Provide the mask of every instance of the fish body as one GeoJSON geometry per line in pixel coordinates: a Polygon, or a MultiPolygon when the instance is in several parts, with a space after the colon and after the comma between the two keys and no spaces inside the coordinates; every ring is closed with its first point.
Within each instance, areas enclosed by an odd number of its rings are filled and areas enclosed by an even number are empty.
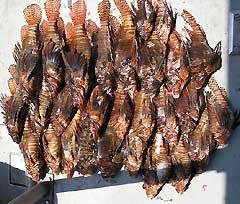
{"type": "Polygon", "coordinates": [[[76,157],[78,161],[77,166],[78,167],[76,167],[81,174],[86,175],[93,175],[97,170],[97,145],[96,141],[98,137],[99,124],[94,120],[91,120],[91,119],[88,114],[82,114],[82,118],[81,119],[82,121],[80,126],[78,126],[76,134],[76,139],[78,150],[77,148],[77,153],[76,157]]]}
{"type": "Polygon", "coordinates": [[[164,85],[163,84],[160,88],[159,94],[158,95],[154,97],[153,102],[155,107],[156,115],[156,128],[159,133],[163,134],[163,137],[165,141],[168,145],[171,152],[174,147],[177,146],[179,139],[179,125],[177,119],[177,118],[174,107],[170,102],[168,98],[168,94],[166,89],[164,85]]]}
{"type": "Polygon", "coordinates": [[[10,134],[15,142],[20,143],[23,132],[25,120],[28,114],[29,104],[34,101],[37,94],[40,88],[42,78],[41,73],[42,69],[40,63],[41,58],[41,54],[39,35],[40,35],[39,26],[42,16],[41,10],[39,6],[35,4],[31,4],[24,9],[24,17],[27,22],[27,25],[23,26],[21,30],[21,36],[22,46],[18,43],[16,44],[14,49],[13,56],[16,62],[16,65],[12,65],[9,67],[9,71],[12,77],[8,82],[9,88],[12,95],[9,97],[3,97],[2,102],[5,118],[5,123],[8,129],[10,134]]]}
{"type": "Polygon", "coordinates": [[[65,130],[69,124],[76,111],[74,109],[71,93],[71,92],[68,86],[65,86],[63,90],[59,93],[55,101],[54,100],[54,105],[52,111],[52,113],[50,119],[51,122],[56,135],[60,137],[65,130]]]}
{"type": "MultiPolygon", "coordinates": [[[[24,159],[26,167],[28,172],[32,177],[33,181],[39,181],[44,175],[44,169],[45,165],[42,148],[41,147],[41,138],[37,131],[35,127],[34,114],[34,109],[30,109],[28,116],[26,118],[22,135],[22,138],[20,143],[19,146],[23,154],[24,159]]],[[[34,104],[31,104],[31,107],[34,107],[34,104]]]]}
{"type": "Polygon", "coordinates": [[[175,188],[177,192],[182,194],[186,189],[191,178],[192,170],[192,162],[190,158],[186,147],[184,143],[184,139],[185,138],[181,137],[178,144],[174,150],[171,156],[172,160],[173,169],[175,176],[174,181],[173,179],[172,183],[175,188]]]}
{"type": "Polygon", "coordinates": [[[190,71],[187,60],[187,51],[186,47],[181,39],[179,34],[175,31],[173,31],[170,36],[168,43],[168,53],[166,65],[165,70],[165,76],[166,76],[168,80],[167,82],[168,94],[174,98],[179,98],[183,89],[187,83],[189,79],[190,71]]]}
{"type": "Polygon", "coordinates": [[[194,131],[189,135],[188,152],[190,157],[193,162],[194,167],[196,168],[198,173],[204,171],[209,162],[211,154],[215,147],[215,144],[213,136],[211,133],[209,127],[210,129],[209,118],[207,108],[205,108],[199,120],[199,122],[194,131]]]}
{"type": "Polygon", "coordinates": [[[78,162],[77,155],[78,150],[77,139],[77,132],[79,127],[80,127],[82,120],[81,121],[82,113],[79,109],[78,109],[71,121],[64,132],[63,133],[61,139],[63,155],[62,156],[62,165],[63,171],[66,175],[67,173],[67,177],[70,178],[73,176],[74,170],[78,162]]]}
{"type": "Polygon", "coordinates": [[[123,149],[121,144],[124,143],[125,137],[128,131],[130,126],[133,113],[132,104],[134,104],[134,93],[137,88],[137,66],[138,62],[136,48],[137,50],[137,42],[135,37],[136,33],[136,27],[133,20],[133,16],[130,8],[125,0],[115,0],[115,3],[122,16],[122,23],[120,27],[118,32],[117,39],[115,42],[116,46],[113,50],[114,50],[114,56],[113,67],[116,84],[115,99],[112,113],[110,118],[110,122],[106,130],[107,133],[112,135],[116,138],[112,141],[118,141],[115,146],[115,156],[113,156],[113,162],[118,163],[123,160],[122,149],[123,149]],[[115,115],[119,115],[118,119],[114,121],[115,115]],[[120,126],[122,128],[117,129],[115,129],[120,126]]]}
{"type": "Polygon", "coordinates": [[[61,147],[61,137],[56,135],[52,122],[51,124],[50,122],[46,131],[43,135],[42,140],[43,143],[45,160],[47,164],[51,169],[53,173],[58,174],[60,173],[60,165],[62,160],[61,155],[62,148],[61,147]]]}
{"type": "Polygon", "coordinates": [[[187,136],[189,134],[195,129],[200,113],[204,110],[205,106],[205,99],[203,91],[203,89],[197,90],[195,86],[194,87],[191,80],[188,85],[184,88],[182,94],[175,102],[175,108],[176,114],[179,119],[179,123],[182,134],[183,135],[187,136]]]}
{"type": "Polygon", "coordinates": [[[136,92],[134,106],[135,107],[132,121],[132,125],[130,129],[126,139],[127,141],[127,150],[128,152],[125,164],[128,170],[131,175],[136,175],[138,172],[142,163],[144,151],[146,150],[147,146],[147,142],[151,136],[154,125],[154,107],[149,96],[146,96],[145,92],[143,89],[138,92],[136,92]]]}
{"type": "Polygon", "coordinates": [[[217,84],[214,78],[211,78],[209,82],[209,86],[210,86],[212,91],[215,91],[212,93],[208,92],[207,95],[207,108],[209,116],[210,130],[210,131],[213,135],[214,139],[216,142],[217,148],[219,148],[223,147],[227,144],[230,137],[233,131],[233,126],[235,117],[230,105],[223,94],[222,93],[220,88],[217,84]]]}
{"type": "Polygon", "coordinates": [[[49,113],[51,110],[53,102],[56,98],[61,89],[61,86],[63,82],[63,70],[61,62],[61,56],[60,51],[56,51],[50,50],[46,56],[46,64],[44,65],[43,76],[42,87],[39,94],[39,117],[40,123],[43,129],[38,131],[42,132],[48,121],[49,117],[49,113]]]}
{"type": "Polygon", "coordinates": [[[84,55],[79,53],[71,51],[67,53],[63,53],[63,59],[65,63],[66,69],[66,75],[67,83],[65,88],[68,87],[69,93],[69,98],[71,101],[71,110],[72,115],[70,119],[71,121],[67,126],[63,133],[61,138],[63,150],[63,169],[66,174],[70,177],[72,176],[74,169],[77,165],[79,156],[78,155],[79,145],[82,145],[77,143],[80,139],[77,138],[83,136],[79,133],[82,123],[82,117],[85,117],[86,113],[85,112],[86,104],[85,97],[88,87],[87,63],[86,59],[84,55]]]}
{"type": "Polygon", "coordinates": [[[112,68],[113,58],[113,46],[111,40],[110,19],[110,5],[109,1],[105,0],[98,5],[98,11],[100,18],[101,27],[98,32],[96,36],[96,40],[98,57],[96,64],[95,72],[97,84],[103,89],[103,91],[112,96],[112,92],[114,88],[113,67],[112,68]]]}
{"type": "Polygon", "coordinates": [[[168,179],[170,175],[171,171],[171,159],[168,154],[168,148],[165,142],[164,141],[163,134],[158,130],[156,134],[151,147],[149,148],[147,153],[145,162],[143,166],[143,174],[144,182],[143,187],[146,191],[147,197],[152,198],[156,196],[168,179]]]}
{"type": "Polygon", "coordinates": [[[127,92],[122,89],[118,88],[114,94],[114,103],[106,129],[103,135],[99,137],[98,145],[99,149],[98,153],[100,170],[101,170],[101,174],[105,177],[111,177],[116,175],[122,165],[123,159],[123,154],[121,150],[122,146],[122,143],[125,139],[126,133],[127,133],[132,116],[132,110],[131,112],[132,107],[131,100],[127,92]]]}
{"type": "Polygon", "coordinates": [[[135,15],[134,16],[136,24],[137,29],[137,33],[138,33],[141,40],[141,41],[145,41],[149,39],[149,38],[152,33],[154,25],[154,22],[156,15],[155,11],[151,2],[152,1],[146,0],[139,0],[137,3],[137,8],[136,8],[132,5],[133,10],[135,15]]]}
{"type": "Polygon", "coordinates": [[[234,113],[230,105],[226,95],[223,92],[221,88],[218,84],[215,78],[212,76],[209,81],[208,84],[208,85],[215,97],[214,98],[214,107],[215,107],[218,120],[218,123],[223,127],[228,128],[226,129],[231,129],[234,121],[234,113]]]}

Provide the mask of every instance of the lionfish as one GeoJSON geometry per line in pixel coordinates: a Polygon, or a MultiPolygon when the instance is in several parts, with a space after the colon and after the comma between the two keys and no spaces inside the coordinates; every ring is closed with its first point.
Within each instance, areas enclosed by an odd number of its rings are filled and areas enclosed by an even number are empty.
{"type": "Polygon", "coordinates": [[[10,135],[15,143],[20,143],[24,127],[24,123],[26,118],[28,114],[29,104],[34,101],[39,90],[39,84],[41,84],[41,73],[42,69],[41,64],[41,53],[39,36],[40,34],[39,28],[39,24],[41,20],[42,15],[40,5],[32,4],[24,9],[24,17],[28,24],[29,25],[24,25],[21,29],[21,35],[22,47],[18,42],[15,46],[13,54],[16,64],[9,67],[9,71],[12,77],[8,82],[9,88],[12,96],[3,96],[1,99],[1,104],[3,108],[4,119],[10,135]]]}
{"type": "Polygon", "coordinates": [[[206,85],[209,78],[212,74],[220,68],[221,64],[221,45],[220,43],[213,49],[208,45],[204,31],[200,27],[190,13],[184,10],[183,12],[183,16],[185,20],[191,27],[193,31],[187,30],[190,37],[190,42],[187,42],[191,45],[186,45],[188,48],[188,59],[190,70],[191,75],[189,79],[190,80],[185,86],[180,97],[175,100],[176,108],[176,112],[180,120],[182,127],[183,134],[188,134],[195,128],[196,122],[199,118],[199,116],[204,109],[205,105],[205,99],[204,95],[203,90],[206,85]],[[199,49],[202,45],[203,49],[199,49]],[[201,56],[201,58],[198,57],[201,56]]]}
{"type": "Polygon", "coordinates": [[[228,142],[229,138],[231,135],[235,127],[235,123],[238,119],[235,115],[226,95],[225,94],[223,89],[220,88],[215,78],[212,76],[209,81],[208,85],[212,93],[207,93],[207,107],[209,116],[210,130],[210,131],[213,135],[213,137],[216,142],[216,146],[219,148],[224,147],[228,142]]]}
{"type": "Polygon", "coordinates": [[[206,107],[203,112],[199,120],[198,124],[194,130],[189,136],[189,144],[187,144],[188,152],[190,157],[193,162],[193,165],[198,174],[205,170],[210,160],[210,157],[212,153],[215,148],[215,143],[214,139],[213,134],[210,130],[210,122],[207,107],[206,107]]]}
{"type": "Polygon", "coordinates": [[[43,41],[44,45],[42,54],[43,70],[43,76],[42,87],[39,94],[39,117],[37,122],[39,127],[38,132],[43,135],[42,137],[42,141],[44,149],[44,154],[47,165],[51,168],[54,173],[58,174],[60,171],[59,166],[61,162],[61,140],[60,136],[55,133],[54,127],[50,119],[54,101],[56,100],[58,95],[63,87],[64,83],[64,66],[62,56],[61,54],[64,43],[63,39],[64,31],[64,25],[63,20],[59,17],[60,13],[59,11],[61,5],[59,0],[47,0],[44,5],[48,21],[44,20],[42,23],[42,29],[43,41]]]}
{"type": "Polygon", "coordinates": [[[110,8],[111,6],[108,0],[104,0],[98,4],[98,12],[99,14],[101,27],[96,35],[96,42],[98,59],[97,60],[95,70],[96,81],[97,83],[96,87],[94,88],[87,106],[89,115],[92,121],[96,123],[98,128],[96,130],[98,134],[96,138],[97,142],[97,161],[98,167],[103,177],[107,177],[111,176],[113,169],[113,165],[110,157],[111,153],[113,147],[110,145],[115,145],[111,141],[115,139],[114,135],[112,138],[105,135],[103,135],[104,130],[103,130],[106,125],[108,116],[111,109],[113,98],[114,82],[112,70],[112,60],[113,62],[112,50],[111,33],[109,25],[110,21],[110,8]]]}
{"type": "Polygon", "coordinates": [[[168,94],[172,97],[176,99],[180,97],[181,94],[183,89],[189,80],[190,70],[188,63],[187,54],[187,49],[179,34],[174,30],[171,34],[167,45],[168,47],[167,60],[165,68],[165,75],[168,79],[166,83],[167,84],[168,94]]]}
{"type": "Polygon", "coordinates": [[[60,14],[59,10],[61,5],[59,0],[47,0],[44,5],[48,21],[44,20],[42,23],[42,28],[43,42],[44,44],[42,56],[43,58],[43,76],[42,87],[39,94],[39,122],[41,126],[42,130],[39,130],[39,132],[43,132],[43,130],[46,126],[48,121],[47,120],[49,116],[49,112],[51,111],[53,101],[56,98],[62,87],[64,79],[63,78],[64,69],[61,54],[63,43],[64,24],[62,20],[59,16],[60,14]]]}
{"type": "Polygon", "coordinates": [[[44,176],[44,164],[43,155],[41,147],[40,137],[35,128],[35,113],[30,109],[36,110],[37,98],[41,83],[42,76],[40,31],[39,26],[42,16],[41,7],[35,4],[31,4],[24,9],[24,17],[28,24],[23,26],[21,29],[21,36],[22,46],[18,43],[15,47],[13,55],[17,65],[10,65],[9,71],[12,76],[8,83],[10,91],[12,95],[1,99],[5,117],[5,122],[10,134],[15,142],[19,143],[20,148],[23,154],[28,173],[32,176],[33,180],[37,181],[44,176]]]}
{"type": "Polygon", "coordinates": [[[138,172],[141,166],[143,159],[144,151],[146,150],[147,146],[147,142],[151,136],[154,125],[154,106],[151,101],[150,97],[145,93],[144,89],[142,89],[138,92],[136,92],[135,101],[134,113],[132,123],[132,125],[127,136],[128,152],[126,164],[126,166],[128,170],[131,175],[136,175],[138,172]]]}
{"type": "Polygon", "coordinates": [[[23,131],[22,139],[19,145],[20,148],[23,154],[24,159],[26,167],[28,172],[31,176],[34,181],[38,181],[46,176],[44,174],[45,172],[45,165],[44,156],[41,143],[41,138],[37,131],[35,124],[35,114],[37,109],[36,108],[33,103],[31,104],[29,113],[26,118],[23,131]]]}
{"type": "Polygon", "coordinates": [[[208,45],[204,31],[200,27],[190,13],[184,10],[183,12],[183,16],[186,22],[191,26],[192,30],[185,30],[189,33],[190,41],[185,44],[187,50],[188,62],[190,70],[189,82],[186,83],[179,97],[173,100],[177,117],[179,121],[179,125],[181,134],[179,143],[174,152],[172,156],[172,161],[174,168],[176,179],[172,182],[178,192],[182,193],[186,188],[190,180],[192,172],[191,173],[190,169],[192,165],[191,160],[188,153],[188,147],[192,145],[189,135],[193,134],[193,132],[196,127],[201,115],[204,110],[206,105],[205,102],[204,89],[208,81],[210,76],[221,67],[221,45],[222,44],[218,43],[214,50],[208,45]],[[178,147],[180,152],[178,154],[178,147]]]}
{"type": "MultiPolygon", "coordinates": [[[[155,14],[152,8],[153,7],[149,1],[138,1],[138,9],[136,12],[137,29],[139,33],[138,54],[138,74],[141,84],[141,90],[136,93],[134,104],[135,109],[131,128],[127,137],[129,144],[129,152],[126,165],[130,174],[136,174],[140,168],[144,158],[144,153],[147,148],[147,143],[153,133],[153,129],[155,125],[155,107],[153,103],[153,99],[157,93],[160,86],[163,82],[164,77],[163,72],[164,62],[166,54],[166,46],[172,26],[175,23],[171,12],[164,1],[157,2],[155,14]],[[150,16],[155,16],[155,25],[152,29],[150,16]],[[150,27],[143,26],[147,21],[149,26],[150,27]],[[144,13],[140,13],[143,9],[144,13]],[[151,14],[148,14],[150,9],[151,14]],[[147,34],[147,29],[149,33],[147,34]]],[[[146,163],[149,159],[150,153],[147,154],[146,163]]]]}
{"type": "Polygon", "coordinates": [[[177,192],[182,194],[186,189],[190,181],[192,174],[192,162],[190,157],[188,153],[188,150],[185,144],[184,143],[184,138],[182,134],[177,145],[172,152],[171,156],[173,172],[173,180],[171,181],[177,192]]]}
{"type": "Polygon", "coordinates": [[[144,161],[143,168],[144,186],[147,196],[152,198],[156,196],[158,192],[169,178],[172,169],[171,160],[170,154],[172,153],[174,149],[178,144],[179,127],[178,124],[173,107],[173,106],[168,99],[167,91],[164,85],[162,85],[158,95],[154,97],[153,101],[155,106],[156,128],[154,132],[154,136],[153,141],[148,149],[145,162],[144,161]]]}
{"type": "Polygon", "coordinates": [[[112,31],[110,33],[114,39],[112,42],[113,61],[112,66],[113,71],[112,72],[114,83],[114,96],[113,94],[114,101],[107,126],[104,134],[99,137],[99,155],[102,168],[101,172],[104,177],[110,177],[115,176],[122,166],[123,158],[123,148],[125,137],[129,128],[132,115],[132,109],[133,93],[136,88],[136,74],[135,70],[136,62],[136,53],[135,26],[133,23],[131,11],[126,1],[120,0],[116,0],[115,3],[123,18],[123,21],[120,27],[116,20],[113,20],[113,17],[109,18],[109,25],[112,31]]]}
{"type": "Polygon", "coordinates": [[[63,159],[62,163],[64,172],[70,177],[72,176],[75,166],[83,175],[95,173],[94,167],[96,162],[92,166],[91,158],[95,158],[96,149],[94,143],[95,135],[97,134],[95,130],[97,127],[89,121],[89,116],[86,109],[87,104],[86,97],[89,87],[89,77],[88,75],[89,61],[91,57],[91,44],[84,27],[86,19],[86,5],[83,0],[79,0],[72,5],[71,8],[70,15],[74,25],[69,23],[67,26],[67,42],[71,52],[63,52],[64,60],[66,67],[66,74],[69,80],[67,87],[68,86],[72,100],[72,105],[74,113],[71,121],[62,135],[63,159]]]}
{"type": "Polygon", "coordinates": [[[162,187],[167,181],[170,176],[171,170],[171,159],[169,155],[168,154],[168,147],[163,137],[163,133],[161,132],[156,133],[156,134],[151,147],[147,150],[146,160],[144,161],[143,168],[143,175],[144,181],[143,188],[145,189],[147,197],[152,198],[156,196],[161,189],[162,187]]]}
{"type": "Polygon", "coordinates": [[[40,117],[44,115],[44,117],[39,119],[45,119],[40,121],[39,128],[40,133],[46,129],[44,133],[42,139],[44,148],[45,158],[47,163],[53,171],[55,173],[59,173],[58,167],[61,161],[60,154],[59,152],[61,148],[61,141],[60,137],[56,135],[51,122],[50,121],[49,110],[53,103],[56,98],[59,91],[59,87],[62,81],[62,68],[60,63],[61,59],[61,56],[59,52],[49,52],[51,53],[47,56],[46,67],[43,78],[43,85],[42,89],[40,93],[39,100],[40,103],[39,110],[40,117]],[[47,113],[43,114],[45,112],[41,110],[45,110],[47,113]],[[46,120],[48,121],[43,121],[46,120]]]}

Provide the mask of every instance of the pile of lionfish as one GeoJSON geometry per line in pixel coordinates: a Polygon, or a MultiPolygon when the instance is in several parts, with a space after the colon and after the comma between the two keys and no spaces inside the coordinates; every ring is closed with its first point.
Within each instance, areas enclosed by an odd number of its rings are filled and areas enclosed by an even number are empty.
{"type": "Polygon", "coordinates": [[[104,178],[115,176],[124,165],[131,176],[142,175],[147,196],[152,198],[156,196],[165,183],[171,183],[180,194],[184,192],[193,176],[204,171],[214,150],[227,144],[230,136],[239,122],[238,115],[231,109],[225,88],[219,87],[212,74],[221,68],[221,43],[213,49],[209,46],[204,32],[190,13],[184,10],[182,16],[188,26],[184,29],[187,39],[176,30],[176,16],[163,0],[138,0],[136,6],[131,6],[124,0],[114,0],[121,15],[120,20],[110,14],[111,7],[108,0],[104,0],[97,6],[101,25],[99,28],[92,20],[86,20],[86,5],[84,0],[78,0],[70,6],[71,22],[65,25],[60,16],[60,0],[47,0],[44,4],[47,20],[42,20],[41,8],[35,4],[30,5],[24,9],[24,16],[27,22],[21,29],[21,43],[16,44],[13,54],[16,64],[10,66],[9,71],[12,77],[8,81],[11,96],[2,96],[1,101],[5,118],[5,123],[14,142],[18,143],[24,157],[27,170],[35,181],[42,179],[50,168],[54,174],[65,173],[70,179],[75,171],[87,176],[100,172],[104,178]]]}

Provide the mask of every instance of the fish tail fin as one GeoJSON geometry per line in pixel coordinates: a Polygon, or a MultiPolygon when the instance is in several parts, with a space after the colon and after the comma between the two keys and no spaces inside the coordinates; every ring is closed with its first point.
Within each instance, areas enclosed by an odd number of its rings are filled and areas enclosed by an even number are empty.
{"type": "Polygon", "coordinates": [[[60,11],[61,4],[61,0],[46,0],[46,3],[45,1],[44,6],[47,18],[50,21],[57,21],[59,19],[60,11]]]}
{"type": "Polygon", "coordinates": [[[85,24],[86,17],[86,13],[87,9],[86,4],[84,0],[79,0],[77,1],[71,5],[70,10],[71,8],[70,15],[70,16],[74,25],[81,25],[85,24]]]}
{"type": "Polygon", "coordinates": [[[101,21],[108,21],[109,19],[110,14],[110,10],[111,6],[109,1],[108,0],[105,0],[101,1],[98,5],[98,12],[100,20],[101,21]]]}
{"type": "Polygon", "coordinates": [[[24,17],[28,24],[31,25],[40,24],[42,17],[42,12],[40,6],[36,4],[32,4],[28,6],[24,9],[23,14],[24,12],[24,17]]]}

